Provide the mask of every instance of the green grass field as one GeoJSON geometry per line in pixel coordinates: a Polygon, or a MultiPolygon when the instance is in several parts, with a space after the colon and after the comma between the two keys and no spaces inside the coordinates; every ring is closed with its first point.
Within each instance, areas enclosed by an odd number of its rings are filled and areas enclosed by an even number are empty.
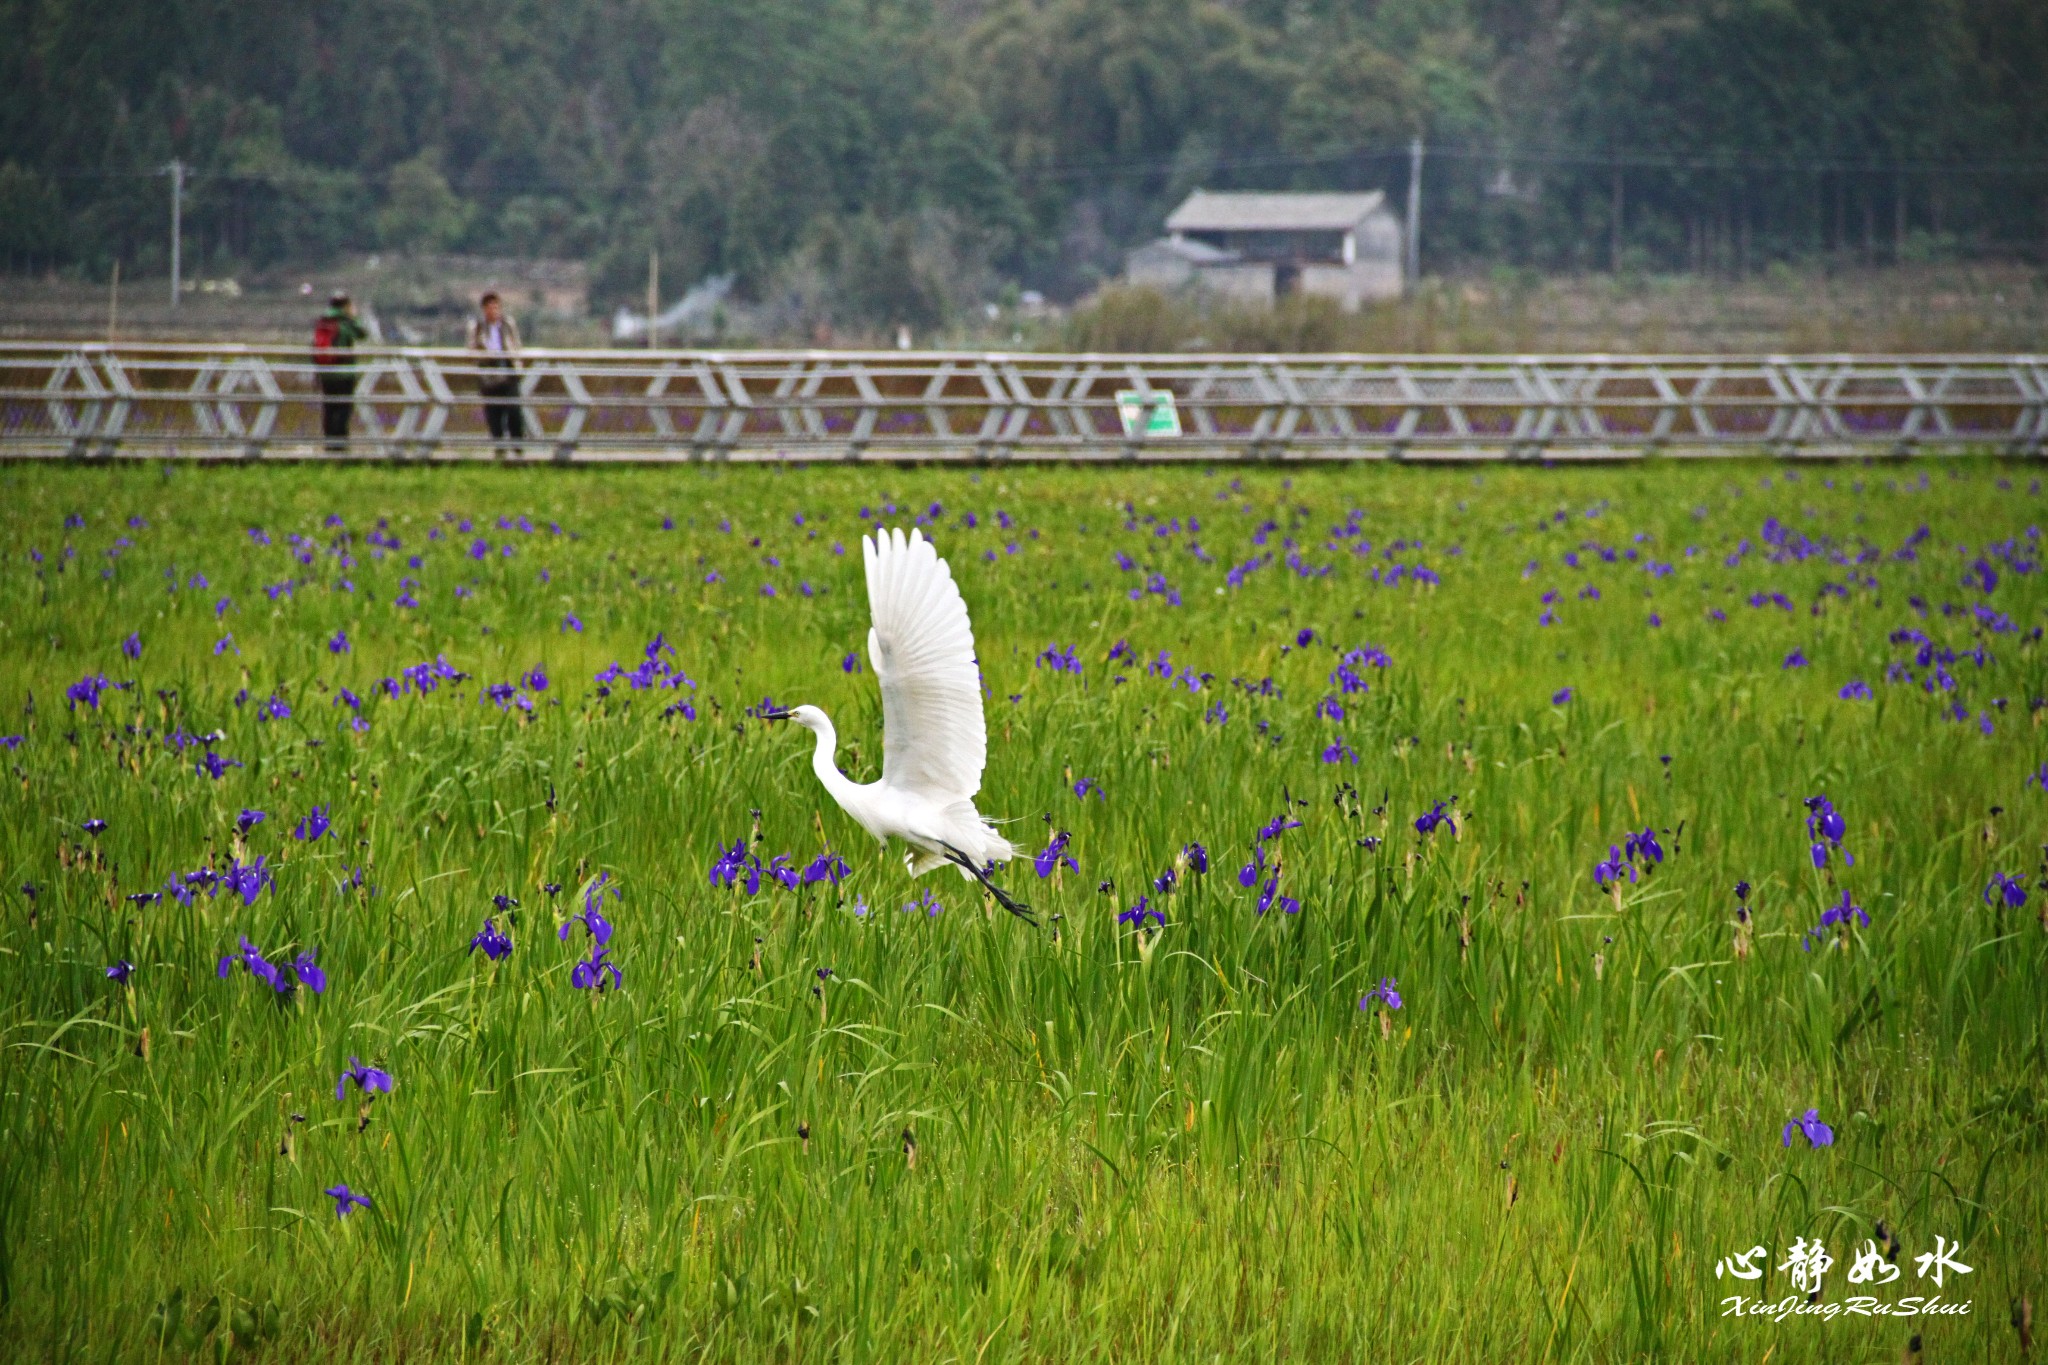
{"type": "Polygon", "coordinates": [[[1656,463],[1623,469],[587,470],[0,467],[0,735],[22,737],[0,760],[0,1357],[55,1360],[719,1360],[1896,1361],[1917,1334],[1927,1360],[2019,1360],[2015,1305],[2048,1297],[2048,936],[2042,919],[2044,612],[2032,470],[1986,462],[1889,466],[1656,463]],[[948,870],[914,883],[823,796],[803,733],[747,718],[764,696],[832,712],[852,777],[879,774],[880,708],[864,655],[861,509],[891,526],[923,517],[974,613],[991,740],[981,807],[1034,853],[1062,830],[1079,871],[1012,863],[1000,878],[1042,917],[1032,929],[948,870]],[[734,844],[769,868],[843,855],[845,879],[714,887],[710,868],[734,844]],[[1729,1296],[1804,1307],[1789,1253],[1818,1239],[1832,1258],[1814,1312],[1728,1315],[1729,1296]],[[578,986],[588,896],[602,903],[623,988],[578,986]],[[1866,1241],[1894,1249],[1897,1280],[1850,1281],[1866,1241]],[[387,1095],[335,1087],[353,1057],[395,1079],[387,1095]],[[514,947],[498,961],[468,949],[489,915],[514,947]],[[1939,1236],[1971,1270],[1921,1277],[1939,1236]],[[1762,1280],[1715,1274],[1754,1245],[1762,1280]],[[1812,1108],[1833,1143],[1785,1129],[1812,1108]],[[370,1200],[337,1217],[335,1186],[370,1200]]]}

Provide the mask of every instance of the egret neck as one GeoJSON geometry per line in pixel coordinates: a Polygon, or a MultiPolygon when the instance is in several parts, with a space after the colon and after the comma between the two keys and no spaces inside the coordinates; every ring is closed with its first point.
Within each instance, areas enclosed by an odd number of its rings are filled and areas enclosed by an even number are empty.
{"type": "Polygon", "coordinates": [[[868,823],[864,818],[866,792],[863,786],[850,780],[836,767],[835,758],[837,740],[836,731],[828,716],[820,709],[808,705],[795,708],[789,718],[815,734],[816,741],[812,757],[813,771],[827,792],[842,809],[865,827],[868,823]]]}

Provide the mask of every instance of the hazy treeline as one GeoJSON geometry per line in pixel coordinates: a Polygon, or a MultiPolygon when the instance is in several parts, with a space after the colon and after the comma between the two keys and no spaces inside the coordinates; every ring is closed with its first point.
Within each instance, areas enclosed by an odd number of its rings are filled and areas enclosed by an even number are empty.
{"type": "Polygon", "coordinates": [[[599,306],[635,295],[654,245],[669,281],[732,270],[744,296],[814,316],[930,323],[1011,283],[1070,297],[1101,279],[1189,187],[1406,188],[1408,139],[1425,137],[1425,263],[1435,269],[1478,260],[1542,267],[1739,268],[1814,253],[2039,255],[2048,245],[2048,5],[2031,0],[715,0],[0,0],[0,266],[160,273],[167,249],[168,161],[187,162],[187,259],[252,265],[355,249],[458,250],[580,257],[594,266],[599,306]]]}

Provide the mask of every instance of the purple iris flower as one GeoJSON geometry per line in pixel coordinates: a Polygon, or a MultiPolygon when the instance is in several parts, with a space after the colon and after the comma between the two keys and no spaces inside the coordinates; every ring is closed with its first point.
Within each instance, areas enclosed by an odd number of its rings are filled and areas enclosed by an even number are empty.
{"type": "Polygon", "coordinates": [[[139,633],[132,633],[121,642],[121,653],[126,657],[132,660],[140,660],[142,653],[142,642],[139,633]]]}
{"type": "Polygon", "coordinates": [[[1083,798],[1092,793],[1099,799],[1107,800],[1099,784],[1094,778],[1084,777],[1075,782],[1073,788],[1074,793],[1077,798],[1083,798]]]}
{"type": "Polygon", "coordinates": [[[850,866],[838,855],[829,851],[820,854],[802,869],[799,875],[802,884],[811,884],[820,881],[828,881],[835,886],[850,873],[850,866]]]}
{"type": "Polygon", "coordinates": [[[219,959],[217,975],[222,978],[228,977],[234,965],[239,963],[254,977],[263,981],[275,990],[283,990],[288,988],[280,984],[279,969],[262,956],[256,947],[246,936],[242,936],[237,950],[219,959]]]}
{"type": "Polygon", "coordinates": [[[1078,675],[1083,672],[1083,665],[1071,645],[1063,647],[1055,644],[1049,646],[1036,657],[1035,666],[1041,668],[1050,666],[1055,672],[1068,672],[1078,675]]]}
{"type": "MultiPolygon", "coordinates": [[[[302,950],[294,958],[289,966],[298,983],[306,986],[316,994],[324,993],[328,983],[327,974],[317,965],[313,950],[302,950]]],[[[289,983],[279,988],[289,990],[289,983]]]]}
{"type": "Polygon", "coordinates": [[[481,949],[489,960],[495,961],[503,958],[512,951],[513,945],[510,937],[497,928],[493,918],[487,917],[480,932],[470,940],[469,951],[473,953],[481,949]]]}
{"type": "Polygon", "coordinates": [[[1610,845],[1608,858],[1595,866],[1593,873],[1597,885],[1604,889],[1619,882],[1624,873],[1632,883],[1637,880],[1637,872],[1618,847],[1610,845]]]}
{"type": "Polygon", "coordinates": [[[585,891],[584,908],[581,913],[572,915],[561,926],[557,937],[566,941],[572,924],[581,922],[589,933],[595,945],[600,948],[608,943],[613,934],[613,926],[602,914],[603,899],[608,889],[615,898],[622,898],[622,894],[617,887],[607,887],[611,875],[607,870],[585,891]]]}
{"type": "Polygon", "coordinates": [[[267,866],[267,855],[259,855],[252,864],[243,864],[235,861],[222,879],[222,884],[229,890],[241,896],[246,906],[252,906],[265,887],[274,887],[274,871],[267,866]]]}
{"type": "Polygon", "coordinates": [[[1821,794],[1805,799],[1803,803],[1808,811],[1807,824],[1810,836],[1814,841],[1811,846],[1811,854],[1816,870],[1825,868],[1831,851],[1842,855],[1845,866],[1854,866],[1854,857],[1842,849],[1842,840],[1846,832],[1846,821],[1825,795],[1821,794]]]}
{"type": "Polygon", "coordinates": [[[123,985],[127,984],[131,978],[135,969],[132,963],[124,959],[105,969],[105,974],[107,978],[123,985]]]}
{"type": "Polygon", "coordinates": [[[565,941],[573,924],[582,923],[594,942],[601,945],[607,943],[614,932],[613,927],[597,907],[587,907],[584,911],[572,915],[560,927],[557,937],[565,941]]]}
{"type": "Polygon", "coordinates": [[[523,682],[528,689],[534,692],[541,692],[546,690],[549,684],[549,680],[543,669],[537,665],[524,675],[523,682]]]}
{"type": "Polygon", "coordinates": [[[1256,842],[1264,843],[1276,838],[1286,830],[1302,827],[1302,823],[1284,814],[1275,818],[1257,831],[1256,842]]]}
{"type": "Polygon", "coordinates": [[[1786,670],[1808,666],[1809,661],[1801,650],[1795,649],[1786,654],[1781,667],[1786,670]]]}
{"type": "Polygon", "coordinates": [[[351,1056],[349,1067],[343,1070],[337,1083],[336,1092],[337,1100],[345,1099],[346,1086],[353,1081],[361,1092],[367,1096],[372,1093],[391,1093],[395,1083],[388,1072],[374,1066],[362,1066],[357,1057],[351,1056]]]}
{"type": "Polygon", "coordinates": [[[1252,847],[1253,858],[1238,871],[1237,878],[1240,886],[1248,889],[1256,884],[1263,873],[1265,852],[1263,844],[1255,841],[1252,847]]]}
{"type": "Polygon", "coordinates": [[[327,642],[327,647],[332,654],[342,654],[350,651],[351,645],[345,630],[339,628],[327,642]]]}
{"type": "Polygon", "coordinates": [[[1809,1143],[1810,1149],[1832,1145],[1834,1140],[1833,1130],[1820,1120],[1817,1109],[1810,1108],[1801,1116],[1787,1122],[1784,1127],[1782,1145],[1790,1147],[1795,1134],[1803,1134],[1809,1143]]]}
{"type": "Polygon", "coordinates": [[[77,705],[82,702],[92,709],[97,710],[104,691],[115,685],[103,673],[84,676],[66,689],[67,706],[74,711],[77,705]]]}
{"type": "Polygon", "coordinates": [[[1983,895],[1984,903],[1995,908],[2002,902],[2005,907],[2016,909],[2024,906],[2027,901],[2027,890],[2023,881],[2002,872],[1995,872],[1983,895]]]}
{"type": "Polygon", "coordinates": [[[1388,1010],[1397,1010],[1403,1007],[1403,1000],[1398,992],[1396,979],[1390,977],[1382,979],[1361,998],[1358,1006],[1362,1010],[1369,1008],[1370,1004],[1376,1000],[1383,1004],[1388,1010]]]}
{"type": "Polygon", "coordinates": [[[1166,917],[1162,910],[1150,907],[1148,897],[1140,896],[1136,903],[1118,915],[1116,920],[1120,924],[1127,924],[1136,929],[1142,930],[1145,926],[1148,918],[1156,918],[1158,925],[1163,928],[1166,923],[1166,917]]]}
{"type": "Polygon", "coordinates": [[[1048,877],[1062,864],[1078,874],[1078,863],[1066,852],[1070,839],[1068,831],[1057,831],[1045,849],[1034,855],[1033,864],[1037,875],[1042,879],[1048,877]]]}
{"type": "Polygon", "coordinates": [[[1838,698],[1845,700],[1870,700],[1873,695],[1872,690],[1868,684],[1860,679],[1855,679],[1844,685],[1838,692],[1838,698]]]}
{"type": "Polygon", "coordinates": [[[244,808],[236,818],[236,826],[239,833],[247,835],[254,826],[263,822],[267,817],[267,813],[258,809],[244,808]]]}
{"type": "Polygon", "coordinates": [[[1256,912],[1262,915],[1276,905],[1286,914],[1297,914],[1300,908],[1298,899],[1280,893],[1280,881],[1277,873],[1266,881],[1261,890],[1261,895],[1256,907],[1256,912]]]}
{"type": "Polygon", "coordinates": [[[609,949],[594,945],[589,958],[578,962],[572,971],[571,984],[575,989],[595,989],[601,993],[605,989],[604,980],[607,971],[611,974],[613,988],[622,988],[622,971],[616,964],[606,960],[609,949]]]}
{"type": "Polygon", "coordinates": [[[1847,925],[1853,918],[1866,928],[1872,923],[1866,910],[1852,902],[1849,892],[1845,887],[1838,902],[1824,909],[1819,925],[1804,934],[1801,947],[1810,952],[1814,942],[1826,940],[1828,930],[1839,925],[1847,925]]]}
{"type": "Polygon", "coordinates": [[[321,839],[331,828],[331,821],[328,815],[328,808],[324,805],[315,805],[295,828],[293,838],[302,841],[311,841],[321,839]]]}
{"type": "Polygon", "coordinates": [[[338,1218],[347,1216],[356,1207],[369,1208],[373,1206],[370,1197],[352,1192],[346,1184],[340,1184],[325,1189],[324,1193],[336,1201],[336,1213],[338,1218]]]}
{"type": "Polygon", "coordinates": [[[1629,860],[1642,862],[1646,870],[1649,865],[1663,862],[1664,853],[1652,828],[1646,826],[1639,834],[1631,833],[1625,837],[1624,854],[1629,860]]]}
{"type": "Polygon", "coordinates": [[[1455,833],[1456,827],[1452,816],[1446,812],[1446,802],[1440,800],[1434,803],[1431,809],[1417,817],[1413,824],[1419,835],[1427,836],[1433,833],[1441,826],[1449,824],[1455,833]]]}
{"type": "Polygon", "coordinates": [[[1575,689],[1570,686],[1566,686],[1554,693],[1551,699],[1553,705],[1564,705],[1572,701],[1575,696],[1575,689]]]}
{"type": "Polygon", "coordinates": [[[744,841],[737,840],[730,848],[721,848],[718,856],[708,871],[711,886],[733,887],[747,863],[747,855],[744,841]]]}
{"type": "Polygon", "coordinates": [[[1183,847],[1182,853],[1191,871],[1199,875],[1207,873],[1209,866],[1209,859],[1207,851],[1201,843],[1191,843],[1183,847]]]}
{"type": "Polygon", "coordinates": [[[82,822],[81,828],[90,835],[96,836],[107,828],[107,822],[103,819],[94,817],[82,822]]]}
{"type": "Polygon", "coordinates": [[[264,720],[286,719],[293,715],[289,705],[279,694],[273,693],[259,708],[259,719],[264,720]]]}

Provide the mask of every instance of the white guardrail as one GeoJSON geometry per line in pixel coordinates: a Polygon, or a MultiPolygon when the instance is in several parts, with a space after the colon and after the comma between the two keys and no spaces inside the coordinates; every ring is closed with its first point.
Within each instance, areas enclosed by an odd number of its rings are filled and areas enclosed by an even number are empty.
{"type": "Polygon", "coordinates": [[[493,440],[478,384],[506,378],[463,350],[361,349],[347,367],[316,366],[308,349],[286,347],[0,342],[0,457],[186,457],[608,461],[877,459],[894,460],[1319,458],[1498,459],[1634,458],[1654,454],[1892,455],[1941,450],[2040,456],[2048,442],[2048,356],[1535,357],[1310,355],[1277,356],[528,350],[512,398],[525,438],[493,440]],[[322,378],[353,386],[348,438],[324,437],[322,378]]]}

